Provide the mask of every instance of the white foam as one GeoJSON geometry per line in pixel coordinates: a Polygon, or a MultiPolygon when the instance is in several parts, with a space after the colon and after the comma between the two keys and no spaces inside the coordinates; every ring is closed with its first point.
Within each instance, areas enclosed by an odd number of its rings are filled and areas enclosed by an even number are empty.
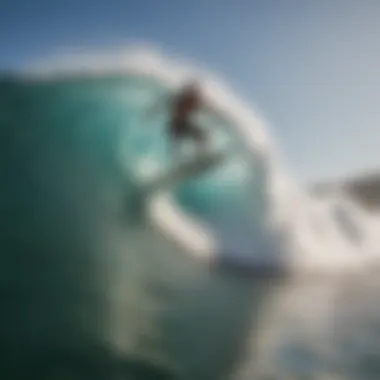
{"type": "Polygon", "coordinates": [[[218,242],[209,226],[206,225],[184,213],[180,212],[175,202],[169,192],[161,191],[156,196],[148,198],[148,207],[153,225],[161,231],[171,236],[178,243],[197,258],[203,261],[211,261],[215,259],[219,249],[218,242]]]}
{"type": "MultiPolygon", "coordinates": [[[[285,237],[277,247],[292,269],[297,272],[361,270],[372,259],[377,259],[380,240],[375,232],[380,224],[341,195],[328,197],[322,200],[316,199],[302,189],[282,166],[282,160],[269,135],[266,122],[234,95],[221,80],[201,69],[165,56],[155,49],[140,46],[136,48],[129,48],[105,54],[74,54],[54,57],[34,65],[28,72],[29,76],[49,79],[60,76],[84,73],[88,75],[100,75],[117,71],[133,75],[141,75],[153,78],[167,87],[176,88],[189,78],[194,76],[202,78],[205,98],[212,107],[220,112],[232,125],[244,148],[250,153],[264,175],[257,185],[262,187],[260,193],[267,198],[269,206],[257,219],[263,226],[270,227],[274,237],[279,236],[285,237]],[[355,224],[354,229],[360,230],[361,242],[355,244],[347,234],[347,226],[342,225],[342,220],[338,221],[332,210],[340,208],[340,219],[344,213],[348,219],[343,224],[355,224]]],[[[156,226],[169,235],[198,257],[209,258],[217,256],[219,245],[209,226],[205,226],[199,221],[189,217],[174,202],[167,192],[163,191],[150,199],[151,218],[156,226]]],[[[152,169],[144,164],[142,171],[147,175],[152,175],[152,169]]]]}

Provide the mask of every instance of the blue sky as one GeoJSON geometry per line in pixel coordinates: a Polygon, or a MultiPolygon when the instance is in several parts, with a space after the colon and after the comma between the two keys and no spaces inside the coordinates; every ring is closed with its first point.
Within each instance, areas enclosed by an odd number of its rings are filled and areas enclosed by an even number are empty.
{"type": "Polygon", "coordinates": [[[31,62],[49,55],[61,48],[100,49],[122,46],[132,40],[153,42],[167,50],[202,63],[222,74],[243,97],[261,110],[270,123],[279,145],[293,171],[303,180],[326,178],[380,168],[380,1],[376,0],[136,0],[67,0],[63,1],[21,0],[16,1],[2,0],[0,4],[0,69],[25,67],[31,62]]]}

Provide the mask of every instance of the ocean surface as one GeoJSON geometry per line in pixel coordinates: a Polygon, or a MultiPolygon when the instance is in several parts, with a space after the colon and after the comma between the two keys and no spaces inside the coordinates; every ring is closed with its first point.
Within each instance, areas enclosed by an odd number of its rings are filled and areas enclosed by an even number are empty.
{"type": "Polygon", "coordinates": [[[1,258],[0,271],[1,307],[1,378],[12,379],[330,379],[378,379],[380,375],[380,318],[378,267],[379,257],[379,217],[365,212],[343,194],[331,194],[319,199],[312,196],[286,171],[264,122],[224,86],[214,79],[204,79],[206,96],[212,107],[196,116],[196,122],[209,132],[211,150],[228,153],[218,166],[160,185],[160,178],[194,156],[193,146],[184,146],[181,157],[173,157],[166,133],[168,113],[162,104],[151,118],[145,112],[156,100],[169,95],[187,76],[167,63],[141,57],[129,60],[124,70],[111,70],[104,62],[93,68],[75,63],[62,76],[45,68],[37,74],[4,76],[0,81],[1,172],[1,258]]]}

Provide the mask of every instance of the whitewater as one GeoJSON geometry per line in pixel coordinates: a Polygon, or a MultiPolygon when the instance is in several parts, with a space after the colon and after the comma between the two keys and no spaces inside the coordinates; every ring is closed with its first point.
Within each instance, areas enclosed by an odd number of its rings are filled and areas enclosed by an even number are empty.
{"type": "Polygon", "coordinates": [[[337,191],[318,198],[301,186],[284,164],[284,160],[264,118],[237,97],[225,82],[209,71],[151,49],[134,48],[105,54],[66,54],[43,60],[28,68],[21,76],[26,83],[55,84],[74,88],[69,96],[81,100],[89,98],[105,110],[105,116],[94,111],[94,115],[117,125],[118,136],[115,154],[124,174],[124,187],[105,186],[104,193],[107,210],[97,215],[98,246],[119,253],[96,259],[107,268],[105,320],[100,339],[122,355],[126,353],[172,369],[185,379],[304,379],[357,379],[376,378],[380,370],[373,363],[380,347],[376,338],[380,309],[376,306],[376,291],[380,288],[375,276],[380,254],[379,217],[362,209],[345,194],[337,191]],[[147,107],[159,97],[176,90],[191,77],[201,78],[205,100],[216,111],[198,116],[199,120],[209,131],[218,150],[229,150],[229,157],[217,167],[168,185],[152,189],[148,185],[170,171],[170,161],[164,135],[168,114],[163,108],[155,118],[145,122],[142,116],[147,107]],[[112,220],[122,207],[125,212],[123,225],[112,220]]]}

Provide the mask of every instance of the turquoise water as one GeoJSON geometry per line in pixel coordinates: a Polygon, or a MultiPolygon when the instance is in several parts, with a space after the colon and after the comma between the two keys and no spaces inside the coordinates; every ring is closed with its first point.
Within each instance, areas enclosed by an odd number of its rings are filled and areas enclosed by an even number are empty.
{"type": "MultiPolygon", "coordinates": [[[[140,196],[141,186],[131,173],[138,157],[145,153],[142,146],[132,146],[126,162],[120,160],[120,150],[124,155],[129,134],[147,101],[143,99],[136,105],[137,92],[159,94],[165,91],[153,82],[125,77],[106,77],[95,79],[74,79],[62,81],[2,82],[0,92],[0,111],[2,134],[2,191],[1,204],[3,223],[1,244],[2,334],[2,361],[0,369],[6,378],[31,378],[36,372],[39,378],[110,378],[118,373],[128,377],[138,372],[138,378],[168,378],[177,372],[188,378],[206,379],[219,378],[230,369],[242,346],[242,338],[248,325],[253,290],[251,280],[216,271],[193,260],[181,249],[153,230],[146,222],[140,196]],[[225,310],[225,300],[229,299],[230,311],[225,310]]],[[[243,207],[248,188],[225,185],[210,187],[218,178],[211,181],[206,175],[187,182],[175,191],[177,199],[189,212],[209,220],[226,222],[245,217],[249,224],[249,212],[243,207]]],[[[149,149],[159,156],[165,139],[163,124],[147,135],[154,143],[149,149]]]]}
{"type": "MultiPolygon", "coordinates": [[[[182,248],[153,228],[146,215],[142,186],[138,179],[139,161],[150,155],[164,167],[170,166],[171,162],[164,131],[167,119],[164,109],[154,118],[142,125],[141,114],[156,96],[168,91],[152,80],[128,76],[111,75],[95,78],[74,77],[64,80],[36,81],[0,80],[1,171],[0,288],[1,292],[0,335],[0,377],[6,379],[232,379],[238,380],[295,378],[328,379],[334,378],[375,379],[378,373],[378,310],[377,306],[378,280],[369,274],[358,278],[347,276],[334,280],[304,278],[285,281],[268,276],[257,277],[244,273],[238,268],[215,266],[196,261],[182,248]]],[[[266,207],[255,171],[244,165],[242,151],[232,132],[228,134],[219,121],[208,115],[199,115],[199,122],[211,131],[215,144],[231,149],[231,161],[235,160],[243,170],[238,176],[226,166],[183,183],[172,191],[181,208],[214,226],[223,249],[237,255],[258,248],[257,222],[266,207]]]]}

